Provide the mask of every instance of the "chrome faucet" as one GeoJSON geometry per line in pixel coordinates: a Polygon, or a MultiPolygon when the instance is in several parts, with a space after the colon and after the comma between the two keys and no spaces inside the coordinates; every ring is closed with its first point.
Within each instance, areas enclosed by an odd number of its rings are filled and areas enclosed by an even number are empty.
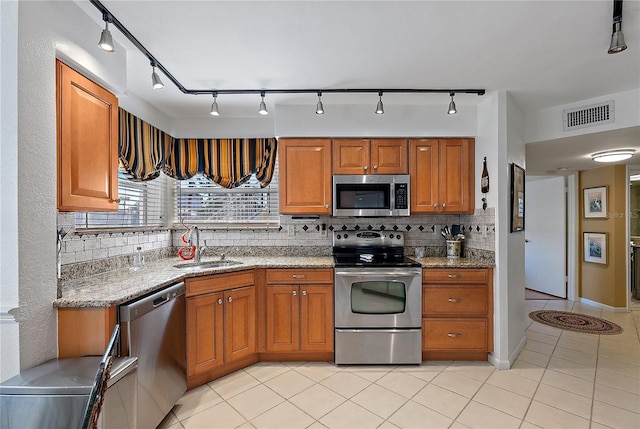
{"type": "Polygon", "coordinates": [[[198,226],[192,226],[191,229],[191,245],[194,246],[193,239],[195,233],[195,251],[194,262],[198,263],[201,262],[201,258],[204,253],[206,249],[206,245],[201,247],[199,242],[200,238],[200,232],[198,226]]]}

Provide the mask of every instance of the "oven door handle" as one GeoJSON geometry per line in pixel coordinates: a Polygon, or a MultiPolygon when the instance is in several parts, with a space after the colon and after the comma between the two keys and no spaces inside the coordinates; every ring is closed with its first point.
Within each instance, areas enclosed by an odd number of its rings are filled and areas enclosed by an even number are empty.
{"type": "Polygon", "coordinates": [[[335,271],[335,275],[342,275],[356,277],[360,277],[366,275],[383,276],[387,275],[398,276],[413,276],[420,275],[420,272],[402,271],[362,271],[358,270],[357,272],[351,271],[335,271]]]}

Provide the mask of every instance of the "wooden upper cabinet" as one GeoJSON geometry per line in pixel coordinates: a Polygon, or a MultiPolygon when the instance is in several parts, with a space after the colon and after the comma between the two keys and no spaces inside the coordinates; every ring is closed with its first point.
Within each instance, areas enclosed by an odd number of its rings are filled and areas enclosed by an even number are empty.
{"type": "Polygon", "coordinates": [[[118,211],[118,102],[115,95],[67,66],[60,61],[56,61],[57,73],[57,203],[58,211],[118,211]]]}
{"type": "Polygon", "coordinates": [[[411,187],[411,213],[472,213],[475,208],[474,199],[474,139],[413,139],[409,141],[411,187]]]}
{"type": "Polygon", "coordinates": [[[332,183],[331,162],[331,139],[307,139],[281,138],[279,142],[279,178],[280,212],[284,214],[310,214],[327,215],[331,214],[332,183]]]}
{"type": "Polygon", "coordinates": [[[333,139],[333,174],[406,174],[408,170],[407,156],[408,150],[407,139],[333,139]]]}

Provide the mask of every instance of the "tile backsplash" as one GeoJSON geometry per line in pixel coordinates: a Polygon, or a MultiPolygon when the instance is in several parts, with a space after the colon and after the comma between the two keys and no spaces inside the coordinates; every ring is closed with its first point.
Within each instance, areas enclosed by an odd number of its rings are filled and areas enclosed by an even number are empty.
{"type": "MultiPolygon", "coordinates": [[[[228,254],[254,254],[251,248],[268,249],[273,255],[331,255],[332,231],[348,229],[404,231],[406,253],[413,256],[415,247],[422,246],[427,248],[427,255],[445,255],[445,240],[440,234],[441,228],[446,225],[459,224],[465,236],[463,247],[468,254],[493,254],[495,247],[495,208],[489,208],[485,211],[479,209],[472,215],[415,215],[407,217],[361,218],[336,218],[322,215],[317,219],[298,219],[288,216],[281,216],[281,226],[276,229],[230,229],[226,230],[200,229],[200,244],[208,247],[206,255],[211,256],[224,252],[228,254]],[[326,231],[323,235],[323,224],[326,231]]],[[[64,236],[61,249],[62,279],[66,279],[127,266],[136,246],[142,246],[146,260],[175,255],[178,248],[183,245],[181,238],[184,230],[180,228],[149,231],[78,234],[75,230],[73,213],[58,213],[58,230],[62,229],[64,236]]]]}

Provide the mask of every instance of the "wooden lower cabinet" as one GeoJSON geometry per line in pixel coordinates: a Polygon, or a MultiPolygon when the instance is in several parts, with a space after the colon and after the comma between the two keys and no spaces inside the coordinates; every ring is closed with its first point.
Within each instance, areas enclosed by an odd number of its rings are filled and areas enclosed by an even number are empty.
{"type": "Polygon", "coordinates": [[[58,308],[58,358],[76,357],[88,355],[102,355],[108,344],[114,328],[117,322],[117,306],[102,308],[68,307],[58,308]]]}
{"type": "Polygon", "coordinates": [[[486,360],[489,352],[493,351],[493,272],[492,268],[476,269],[434,269],[424,268],[423,273],[423,317],[422,321],[423,339],[423,360],[453,359],[458,360],[486,360]]]}
{"type": "Polygon", "coordinates": [[[189,388],[197,386],[220,376],[258,361],[256,331],[256,289],[254,285],[253,270],[241,272],[186,279],[187,287],[186,316],[187,320],[187,372],[189,388]]]}
{"type": "Polygon", "coordinates": [[[333,315],[333,270],[279,270],[267,270],[266,301],[266,352],[333,352],[334,346],[333,336],[334,332],[333,315]],[[295,281],[303,284],[281,284],[295,281]]]}

